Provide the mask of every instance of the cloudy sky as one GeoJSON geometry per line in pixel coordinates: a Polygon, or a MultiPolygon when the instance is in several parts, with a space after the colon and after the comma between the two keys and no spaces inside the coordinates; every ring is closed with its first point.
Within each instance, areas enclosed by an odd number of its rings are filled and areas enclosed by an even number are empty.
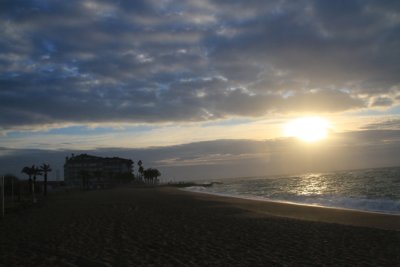
{"type": "Polygon", "coordinates": [[[0,4],[0,173],[17,172],[25,165],[50,162],[62,178],[63,158],[71,153],[87,152],[97,155],[129,157],[134,160],[143,159],[147,165],[160,168],[164,177],[197,178],[262,175],[267,174],[400,165],[400,2],[387,0],[288,1],[234,0],[145,0],[141,1],[69,0],[2,0],[0,4]],[[289,122],[302,117],[318,117],[329,123],[327,138],[308,144],[284,133],[289,122]]]}

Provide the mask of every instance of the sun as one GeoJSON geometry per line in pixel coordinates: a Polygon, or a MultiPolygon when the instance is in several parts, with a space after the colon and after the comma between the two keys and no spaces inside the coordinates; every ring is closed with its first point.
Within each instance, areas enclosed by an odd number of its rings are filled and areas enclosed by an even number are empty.
{"type": "Polygon", "coordinates": [[[285,135],[288,137],[295,137],[305,142],[314,142],[319,141],[326,138],[330,127],[330,123],[325,119],[318,117],[302,117],[304,118],[299,118],[288,122],[285,127],[285,135]]]}

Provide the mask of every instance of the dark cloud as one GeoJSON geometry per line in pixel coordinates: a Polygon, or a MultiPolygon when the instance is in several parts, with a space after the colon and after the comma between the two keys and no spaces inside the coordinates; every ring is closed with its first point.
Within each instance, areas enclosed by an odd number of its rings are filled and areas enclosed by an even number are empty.
{"type": "Polygon", "coordinates": [[[378,122],[373,123],[365,125],[363,128],[363,129],[368,130],[399,130],[400,128],[400,120],[398,119],[388,119],[390,120],[385,120],[378,122]]]}
{"type": "Polygon", "coordinates": [[[197,121],[217,119],[233,116],[261,116],[266,114],[294,112],[337,112],[364,107],[370,99],[372,106],[390,106],[394,104],[387,95],[398,95],[400,64],[400,23],[399,19],[400,7],[396,1],[271,1],[267,3],[258,1],[116,1],[7,1],[0,2],[0,97],[1,127],[6,129],[14,127],[47,123],[74,123],[119,121],[132,122],[197,121]]]}
{"type": "Polygon", "coordinates": [[[386,107],[393,106],[391,105],[395,102],[390,98],[388,97],[380,97],[373,99],[373,102],[371,104],[371,106],[376,107],[386,107]]]}

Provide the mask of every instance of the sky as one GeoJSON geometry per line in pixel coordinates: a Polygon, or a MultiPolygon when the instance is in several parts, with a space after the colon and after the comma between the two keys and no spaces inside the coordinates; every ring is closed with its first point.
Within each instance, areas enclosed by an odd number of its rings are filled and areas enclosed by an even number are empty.
{"type": "MultiPolygon", "coordinates": [[[[0,173],[19,173],[23,166],[50,162],[54,170],[49,178],[62,180],[64,159],[71,154],[88,153],[95,155],[127,157],[136,162],[142,158],[145,167],[158,167],[164,180],[249,176],[301,172],[315,172],[346,169],[400,165],[400,2],[387,0],[288,1],[224,0],[145,0],[141,1],[69,0],[2,0],[0,4],[0,173]],[[320,118],[326,122],[326,137],[314,142],[305,142],[284,131],[293,120],[305,117],[320,118]]],[[[301,124],[298,128],[311,128],[301,124]]]]}

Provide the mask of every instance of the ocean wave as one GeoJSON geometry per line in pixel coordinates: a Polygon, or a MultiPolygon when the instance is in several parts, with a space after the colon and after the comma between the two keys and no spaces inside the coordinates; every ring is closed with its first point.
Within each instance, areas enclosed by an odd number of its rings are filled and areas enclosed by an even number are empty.
{"type": "Polygon", "coordinates": [[[380,199],[352,198],[353,197],[331,197],[333,196],[321,197],[316,198],[298,197],[290,199],[274,199],[279,201],[279,200],[302,204],[323,206],[326,207],[340,208],[356,210],[373,212],[377,212],[393,214],[400,214],[400,200],[380,199]]]}
{"type": "Polygon", "coordinates": [[[190,186],[188,187],[184,187],[183,190],[191,191],[196,192],[203,192],[207,191],[207,188],[204,186],[190,186]]]}
{"type": "Polygon", "coordinates": [[[322,196],[316,197],[298,196],[286,197],[284,198],[280,197],[270,198],[257,195],[243,194],[235,194],[224,192],[211,192],[208,188],[200,186],[194,186],[183,189],[188,191],[197,192],[226,197],[231,197],[255,200],[260,200],[276,202],[280,202],[305,205],[325,207],[334,208],[355,210],[359,211],[374,212],[390,214],[400,215],[400,200],[380,199],[372,199],[360,198],[344,197],[322,196]]]}
{"type": "Polygon", "coordinates": [[[293,203],[298,204],[309,205],[383,213],[394,214],[400,214],[400,184],[398,183],[400,176],[400,167],[393,167],[389,168],[384,168],[324,173],[313,173],[291,176],[255,177],[231,179],[225,179],[223,183],[214,183],[207,187],[202,184],[197,184],[187,190],[226,196],[251,199],[293,203]]]}

